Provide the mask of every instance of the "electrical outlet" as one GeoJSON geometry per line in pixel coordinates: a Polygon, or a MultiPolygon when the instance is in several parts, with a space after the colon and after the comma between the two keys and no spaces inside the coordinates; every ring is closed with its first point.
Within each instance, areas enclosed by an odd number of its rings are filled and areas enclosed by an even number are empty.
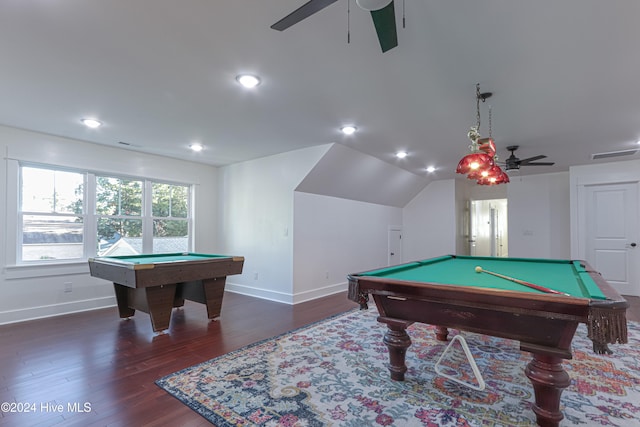
{"type": "Polygon", "coordinates": [[[72,282],[64,282],[64,292],[67,293],[71,293],[73,289],[72,288],[72,282]]]}
{"type": "Polygon", "coordinates": [[[259,276],[257,272],[254,274],[254,280],[258,280],[258,276],[259,276]]]}

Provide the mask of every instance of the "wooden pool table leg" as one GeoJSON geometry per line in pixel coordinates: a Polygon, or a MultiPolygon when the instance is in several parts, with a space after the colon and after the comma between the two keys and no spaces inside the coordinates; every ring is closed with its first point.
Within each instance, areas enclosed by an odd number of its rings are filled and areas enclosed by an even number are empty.
{"type": "Polygon", "coordinates": [[[204,279],[200,281],[188,282],[181,284],[181,289],[180,296],[185,299],[206,305],[207,311],[208,319],[212,320],[220,317],[221,313],[221,309],[226,281],[226,277],[217,277],[219,278],[204,279]]]}
{"type": "Polygon", "coordinates": [[[176,284],[139,288],[132,288],[115,283],[114,286],[120,318],[128,318],[133,316],[136,310],[140,310],[150,315],[153,332],[159,332],[168,329],[170,325],[171,314],[176,292],[176,284]]]}
{"type": "Polygon", "coordinates": [[[538,425],[542,427],[558,427],[560,422],[564,417],[560,409],[560,398],[563,390],[570,385],[570,378],[567,372],[562,367],[562,358],[543,354],[533,353],[533,358],[526,368],[525,373],[533,385],[535,397],[535,404],[532,409],[536,415],[538,425]]]}
{"type": "Polygon", "coordinates": [[[208,279],[203,280],[203,285],[207,309],[208,319],[215,319],[220,317],[226,281],[226,277],[222,277],[218,278],[208,279]]]}
{"type": "Polygon", "coordinates": [[[449,334],[448,328],[440,326],[436,326],[436,339],[439,341],[447,341],[448,339],[448,332],[449,334]]]}
{"type": "Polygon", "coordinates": [[[128,290],[129,288],[120,284],[114,283],[115,294],[120,318],[128,318],[134,316],[136,310],[129,306],[128,290]]]}
{"type": "Polygon", "coordinates": [[[404,381],[404,376],[407,369],[405,362],[406,350],[411,346],[411,340],[406,332],[406,328],[412,324],[413,322],[399,320],[380,316],[378,319],[379,322],[387,324],[388,329],[384,337],[383,342],[387,345],[389,353],[389,358],[390,362],[388,366],[390,373],[391,379],[397,381],[404,381]]]}
{"type": "Polygon", "coordinates": [[[144,288],[145,292],[144,298],[146,302],[151,320],[153,332],[160,332],[169,329],[176,289],[176,284],[169,285],[166,285],[144,288]]]}

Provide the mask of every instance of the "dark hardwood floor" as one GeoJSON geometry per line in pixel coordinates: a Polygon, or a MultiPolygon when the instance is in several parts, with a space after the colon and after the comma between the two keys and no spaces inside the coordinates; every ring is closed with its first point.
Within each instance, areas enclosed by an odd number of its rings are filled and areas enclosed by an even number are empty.
{"type": "Polygon", "coordinates": [[[9,325],[0,326],[0,402],[36,404],[36,413],[0,413],[0,425],[15,426],[141,426],[146,425],[169,426],[201,426],[210,425],[206,420],[155,385],[154,381],[163,376],[247,345],[356,307],[344,293],[292,306],[226,292],[220,320],[211,322],[207,320],[205,306],[187,301],[183,309],[174,310],[168,334],[153,334],[148,314],[138,313],[128,321],[119,319],[116,307],[9,325]],[[90,403],[90,413],[69,413],[66,406],[79,403],[82,408],[85,402],[90,403]],[[63,413],[47,412],[48,408],[56,409],[56,405],[64,405],[63,413]]]}
{"type": "MultiPolygon", "coordinates": [[[[32,413],[0,413],[0,425],[19,426],[206,426],[210,425],[206,420],[155,385],[154,381],[163,376],[247,345],[356,307],[344,293],[292,306],[226,292],[220,321],[208,322],[204,305],[186,302],[184,309],[175,310],[168,334],[153,334],[148,314],[139,313],[129,320],[119,320],[115,307],[53,318],[0,326],[0,402],[14,402],[36,411],[32,413]],[[69,405],[89,410],[81,413],[69,411],[69,405]]],[[[632,307],[628,312],[629,320],[640,321],[640,298],[629,297],[632,307]]]]}

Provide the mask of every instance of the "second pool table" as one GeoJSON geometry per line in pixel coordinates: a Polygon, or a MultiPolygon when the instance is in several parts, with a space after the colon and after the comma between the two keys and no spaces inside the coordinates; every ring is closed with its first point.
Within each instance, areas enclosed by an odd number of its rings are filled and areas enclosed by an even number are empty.
{"type": "Polygon", "coordinates": [[[137,309],[150,314],[153,331],[158,332],[169,328],[172,309],[184,305],[185,299],[201,303],[206,305],[209,320],[220,316],[225,284],[227,275],[241,274],[245,257],[192,253],[171,253],[167,254],[144,254],[125,256],[110,256],[89,258],[90,275],[113,282],[120,318],[132,317],[137,309]]]}
{"type": "Polygon", "coordinates": [[[406,370],[405,353],[412,342],[405,329],[414,322],[436,325],[436,338],[445,341],[451,328],[520,341],[520,349],[531,353],[533,357],[525,371],[533,386],[535,395],[534,411],[539,425],[556,427],[563,418],[560,408],[560,394],[570,383],[569,375],[562,367],[562,359],[572,359],[571,342],[579,323],[587,324],[589,336],[597,353],[611,352],[607,345],[611,343],[627,343],[626,310],[629,304],[607,282],[584,261],[460,256],[448,255],[349,275],[349,298],[365,309],[371,294],[380,314],[378,321],[387,324],[388,329],[384,341],[389,350],[390,362],[389,367],[391,379],[403,381],[406,370]],[[476,267],[558,291],[564,294],[546,293],[494,275],[476,271],[476,267]]]}

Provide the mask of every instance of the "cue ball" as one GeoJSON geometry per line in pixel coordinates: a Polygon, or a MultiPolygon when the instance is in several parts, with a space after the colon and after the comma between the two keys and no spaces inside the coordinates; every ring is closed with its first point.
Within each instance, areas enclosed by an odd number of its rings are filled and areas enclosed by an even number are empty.
{"type": "Polygon", "coordinates": [[[482,272],[482,267],[478,266],[476,268],[475,266],[475,271],[479,273],[482,272]]]}

